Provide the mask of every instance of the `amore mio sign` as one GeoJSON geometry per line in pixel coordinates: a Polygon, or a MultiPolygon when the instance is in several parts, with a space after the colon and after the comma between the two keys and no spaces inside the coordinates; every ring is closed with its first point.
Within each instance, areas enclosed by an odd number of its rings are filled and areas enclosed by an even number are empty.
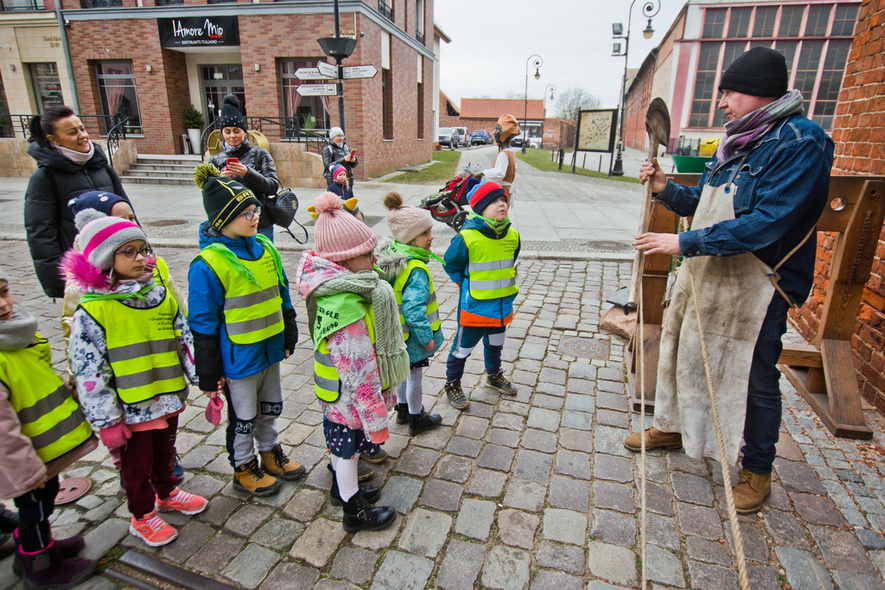
{"type": "Polygon", "coordinates": [[[239,46],[239,40],[238,21],[236,16],[217,16],[209,17],[167,18],[158,19],[159,34],[162,47],[228,46],[239,46]]]}

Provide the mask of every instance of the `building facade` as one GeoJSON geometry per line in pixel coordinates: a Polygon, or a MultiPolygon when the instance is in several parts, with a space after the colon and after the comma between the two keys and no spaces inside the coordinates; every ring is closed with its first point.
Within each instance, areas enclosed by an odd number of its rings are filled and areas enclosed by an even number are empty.
{"type": "Polygon", "coordinates": [[[625,104],[624,136],[627,145],[641,149],[646,149],[647,139],[644,126],[644,113],[652,97],[663,97],[669,106],[671,118],[671,151],[680,137],[690,142],[723,135],[724,115],[717,107],[719,98],[718,85],[722,74],[737,56],[756,46],[771,47],[785,55],[790,78],[789,87],[802,91],[806,115],[829,132],[833,129],[835,109],[861,0],[807,0],[802,2],[771,0],[758,0],[750,2],[714,0],[689,0],[671,25],[657,49],[645,61],[630,85],[625,104]]]}
{"type": "MultiPolygon", "coordinates": [[[[241,2],[212,0],[61,0],[71,64],[71,77],[62,72],[63,55],[52,55],[59,77],[63,103],[76,91],[80,111],[92,133],[101,135],[124,116],[129,117],[127,137],[135,140],[139,153],[166,154],[182,153],[186,148],[180,137],[184,133],[183,112],[193,104],[209,125],[219,113],[224,95],[236,94],[247,117],[261,118],[261,129],[271,142],[292,139],[293,126],[325,133],[331,126],[345,126],[349,145],[357,149],[362,164],[355,171],[361,179],[429,160],[434,138],[434,47],[438,40],[433,23],[433,0],[340,0],[340,35],[357,39],[353,53],[341,63],[366,68],[345,71],[354,75],[344,81],[344,125],[340,121],[337,96],[318,96],[299,91],[299,85],[334,85],[334,80],[319,78],[315,70],[319,61],[334,65],[334,59],[325,55],[316,39],[335,36],[334,7],[332,1],[298,0],[241,2]]],[[[9,112],[41,112],[32,102],[17,101],[9,112]]],[[[3,86],[10,96],[9,84],[3,86]]]]}

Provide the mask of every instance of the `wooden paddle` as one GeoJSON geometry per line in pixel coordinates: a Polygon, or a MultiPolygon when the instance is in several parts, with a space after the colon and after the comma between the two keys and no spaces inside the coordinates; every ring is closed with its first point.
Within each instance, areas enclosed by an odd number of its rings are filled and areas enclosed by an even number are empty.
{"type": "MultiPolygon", "coordinates": [[[[646,128],[649,139],[648,161],[656,157],[659,145],[668,146],[671,127],[669,111],[665,102],[660,98],[656,98],[651,101],[646,113],[646,128]]],[[[636,249],[632,274],[631,286],[627,304],[624,308],[626,312],[636,308],[640,282],[644,263],[644,255],[642,251],[636,249]]],[[[639,235],[646,232],[651,204],[652,190],[652,179],[650,178],[644,185],[640,216],[639,235]]]]}

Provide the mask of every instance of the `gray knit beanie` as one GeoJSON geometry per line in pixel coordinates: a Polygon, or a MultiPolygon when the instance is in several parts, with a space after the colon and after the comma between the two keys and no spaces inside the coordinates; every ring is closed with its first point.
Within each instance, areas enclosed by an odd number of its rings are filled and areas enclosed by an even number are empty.
{"type": "Polygon", "coordinates": [[[79,231],[79,244],[82,254],[87,257],[89,262],[103,271],[106,271],[113,267],[115,251],[126,243],[135,240],[142,240],[147,244],[148,240],[142,228],[136,224],[118,217],[109,217],[93,209],[86,209],[77,214],[75,218],[75,224],[79,231]]]}

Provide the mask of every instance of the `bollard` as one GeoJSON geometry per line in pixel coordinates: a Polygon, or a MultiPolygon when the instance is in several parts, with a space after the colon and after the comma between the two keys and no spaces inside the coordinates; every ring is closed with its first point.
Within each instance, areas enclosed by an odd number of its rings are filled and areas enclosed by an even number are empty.
{"type": "Polygon", "coordinates": [[[564,153],[564,149],[560,149],[559,152],[559,169],[561,172],[563,165],[564,153]]]}

